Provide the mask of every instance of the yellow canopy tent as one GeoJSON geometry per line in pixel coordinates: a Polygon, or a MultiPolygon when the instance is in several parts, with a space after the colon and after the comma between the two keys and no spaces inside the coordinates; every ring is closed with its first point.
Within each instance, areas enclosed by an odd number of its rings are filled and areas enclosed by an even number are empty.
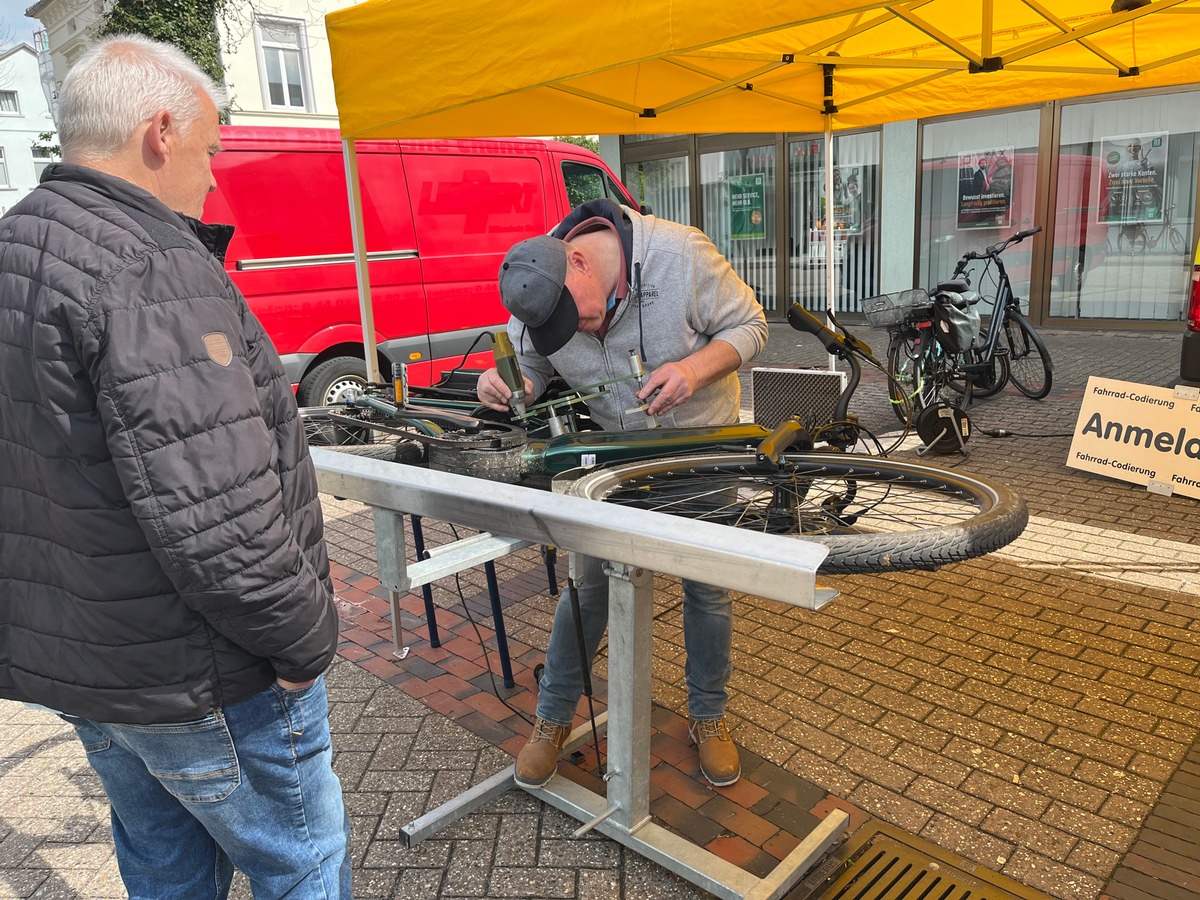
{"type": "MultiPolygon", "coordinates": [[[[568,4],[525,0],[505,4],[484,0],[372,0],[326,16],[341,130],[353,166],[353,139],[454,137],[589,133],[618,134],[830,131],[910,119],[1125,90],[1200,82],[1200,0],[918,0],[884,3],[855,0],[804,0],[746,5],[735,0],[650,0],[568,4]]],[[[370,316],[369,299],[364,302],[364,327],[370,316]]]]}
{"type": "Polygon", "coordinates": [[[745,4],[730,0],[657,0],[567,4],[526,0],[505,4],[481,0],[374,0],[327,15],[342,135],[357,138],[513,136],[533,134],[824,131],[827,119],[835,129],[1108,92],[1200,81],[1200,0],[1118,0],[1112,13],[1108,0],[929,0],[893,4],[840,0],[745,4]],[[826,68],[833,64],[831,105],[826,106],[826,68]]]}

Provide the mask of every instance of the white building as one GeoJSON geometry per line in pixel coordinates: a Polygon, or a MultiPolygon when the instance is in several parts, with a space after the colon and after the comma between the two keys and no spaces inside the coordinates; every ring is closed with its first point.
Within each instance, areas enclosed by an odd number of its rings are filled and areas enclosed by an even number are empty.
{"type": "Polygon", "coordinates": [[[55,127],[51,116],[39,73],[38,57],[34,48],[27,43],[20,43],[0,53],[0,214],[4,213],[36,186],[42,171],[54,158],[48,150],[33,147],[41,134],[54,131],[55,127]]]}
{"type": "MultiPolygon", "coordinates": [[[[222,56],[225,67],[225,84],[231,98],[230,123],[242,125],[337,127],[329,48],[324,23],[324,12],[350,5],[357,0],[278,0],[242,6],[243,16],[221,25],[222,56]]],[[[106,10],[105,0],[41,0],[27,9],[26,14],[44,23],[48,46],[46,76],[52,98],[71,64],[96,40],[93,27],[106,10]]]]}

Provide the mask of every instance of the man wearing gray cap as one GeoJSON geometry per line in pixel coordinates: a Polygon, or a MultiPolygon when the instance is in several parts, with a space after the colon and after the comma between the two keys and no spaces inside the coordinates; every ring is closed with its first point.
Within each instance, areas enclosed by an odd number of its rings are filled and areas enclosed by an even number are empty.
{"type": "MultiPolygon", "coordinates": [[[[630,351],[638,352],[649,374],[642,385],[621,379],[588,403],[592,420],[608,431],[646,428],[643,405],[666,426],[720,425],[738,422],[741,389],[735,371],[762,351],[767,339],[766,321],[756,296],[700,230],[630,210],[605,199],[582,204],[549,234],[521,241],[508,252],[499,275],[501,299],[512,316],[508,326],[530,398],[540,396],[556,373],[572,387],[605,382],[627,372],[630,351]]],[[[683,608],[690,733],[698,748],[702,773],[715,786],[733,785],[741,775],[738,753],[725,724],[726,688],[731,672],[732,602],[725,590],[683,579],[683,608]]],[[[570,602],[564,593],[556,611],[539,690],[537,717],[528,743],[518,756],[514,779],[526,787],[541,787],[553,777],[584,686],[570,602]]],[[[574,565],[588,664],[596,652],[607,623],[607,582],[601,560],[576,554],[574,565]]],[[[511,391],[494,368],[481,374],[476,389],[481,402],[506,412],[511,391]]]]}

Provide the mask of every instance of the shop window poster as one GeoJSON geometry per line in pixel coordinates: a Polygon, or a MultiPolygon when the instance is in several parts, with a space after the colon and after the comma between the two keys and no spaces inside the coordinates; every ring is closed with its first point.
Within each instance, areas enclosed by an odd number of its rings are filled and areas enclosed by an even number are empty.
{"type": "Polygon", "coordinates": [[[1002,228],[1010,227],[1012,218],[1014,146],[959,153],[959,185],[956,229],[1002,228]]]}
{"type": "Polygon", "coordinates": [[[1098,223],[1162,223],[1168,139],[1166,131],[1128,135],[1101,137],[1100,147],[1098,223]]]}
{"type": "Polygon", "coordinates": [[[766,238],[765,197],[765,176],[761,174],[729,176],[730,236],[732,240],[760,240],[766,238]]]}

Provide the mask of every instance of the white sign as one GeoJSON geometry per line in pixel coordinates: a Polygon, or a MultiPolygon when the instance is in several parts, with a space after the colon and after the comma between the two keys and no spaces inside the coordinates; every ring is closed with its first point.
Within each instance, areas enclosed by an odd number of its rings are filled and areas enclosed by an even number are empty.
{"type": "Polygon", "coordinates": [[[1157,387],[1093,376],[1089,378],[1067,461],[1070,467],[1145,486],[1154,493],[1177,494],[1200,499],[1200,402],[1194,390],[1157,387]]]}

